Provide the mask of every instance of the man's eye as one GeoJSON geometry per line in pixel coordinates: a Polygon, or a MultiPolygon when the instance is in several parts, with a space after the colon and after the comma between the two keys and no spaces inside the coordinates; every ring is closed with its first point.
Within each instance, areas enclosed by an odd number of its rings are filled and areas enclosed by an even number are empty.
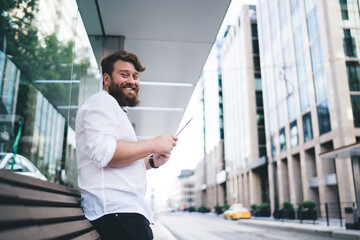
{"type": "Polygon", "coordinates": [[[123,73],[121,74],[120,75],[124,78],[128,78],[129,76],[129,74],[123,73]]]}
{"type": "Polygon", "coordinates": [[[133,75],[133,79],[137,80],[139,77],[138,75],[133,75]]]}

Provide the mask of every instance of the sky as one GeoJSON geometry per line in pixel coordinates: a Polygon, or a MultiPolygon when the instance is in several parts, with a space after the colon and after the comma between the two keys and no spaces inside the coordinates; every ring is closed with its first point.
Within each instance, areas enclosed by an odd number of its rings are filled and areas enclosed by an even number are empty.
{"type": "MultiPolygon", "coordinates": [[[[164,165],[157,169],[152,169],[147,172],[148,182],[148,186],[146,198],[149,202],[153,194],[155,208],[159,209],[167,206],[167,200],[169,197],[177,178],[183,169],[194,169],[204,155],[203,122],[202,79],[205,78],[205,89],[206,105],[217,105],[216,101],[218,100],[217,93],[217,77],[212,74],[216,69],[216,62],[214,62],[212,57],[209,57],[204,66],[202,77],[197,84],[183,116],[182,120],[179,125],[178,131],[184,126],[189,119],[193,117],[193,119],[181,133],[178,140],[177,145],[174,149],[168,162],[164,165]]],[[[218,128],[210,128],[207,126],[218,126],[219,122],[218,117],[218,108],[210,107],[206,107],[206,123],[207,129],[206,136],[206,148],[208,153],[219,140],[219,132],[218,128]]],[[[256,4],[257,0],[232,0],[219,31],[217,36],[223,36],[227,26],[235,22],[241,5],[246,4],[256,4]]],[[[215,49],[211,49],[209,56],[216,53],[215,49]]]]}

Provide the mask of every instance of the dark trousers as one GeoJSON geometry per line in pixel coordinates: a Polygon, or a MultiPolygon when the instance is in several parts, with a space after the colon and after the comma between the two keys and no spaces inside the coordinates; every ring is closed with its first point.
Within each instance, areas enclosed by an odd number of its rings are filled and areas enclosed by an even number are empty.
{"type": "Polygon", "coordinates": [[[153,240],[153,234],[148,221],[143,215],[135,213],[115,213],[102,216],[102,217],[91,222],[100,235],[102,240],[113,240],[117,239],[126,240],[153,240]]]}

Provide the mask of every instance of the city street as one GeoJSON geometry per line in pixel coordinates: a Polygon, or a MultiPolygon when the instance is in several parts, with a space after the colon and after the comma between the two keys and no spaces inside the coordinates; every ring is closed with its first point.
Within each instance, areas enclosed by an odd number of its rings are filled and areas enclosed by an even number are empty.
{"type": "Polygon", "coordinates": [[[237,221],[227,220],[223,219],[222,215],[217,216],[213,214],[192,213],[182,212],[168,212],[157,215],[157,221],[159,221],[179,240],[190,240],[194,239],[199,240],[219,240],[223,239],[228,240],[237,240],[241,239],[252,240],[263,240],[267,239],[272,240],[285,240],[289,239],[300,240],[310,239],[315,240],[336,239],[340,238],[332,238],[328,236],[324,236],[287,230],[280,228],[272,227],[274,228],[245,224],[241,224],[237,221]]]}

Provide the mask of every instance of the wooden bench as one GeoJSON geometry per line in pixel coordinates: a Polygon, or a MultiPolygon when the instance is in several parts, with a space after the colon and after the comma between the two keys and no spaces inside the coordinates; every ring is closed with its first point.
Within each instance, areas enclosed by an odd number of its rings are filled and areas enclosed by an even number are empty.
{"type": "Polygon", "coordinates": [[[76,239],[80,240],[100,239],[99,235],[88,220],[85,217],[80,205],[80,191],[56,184],[25,176],[14,173],[7,170],[0,170],[0,239],[4,240],[11,239],[17,240],[30,239],[76,239]]]}

